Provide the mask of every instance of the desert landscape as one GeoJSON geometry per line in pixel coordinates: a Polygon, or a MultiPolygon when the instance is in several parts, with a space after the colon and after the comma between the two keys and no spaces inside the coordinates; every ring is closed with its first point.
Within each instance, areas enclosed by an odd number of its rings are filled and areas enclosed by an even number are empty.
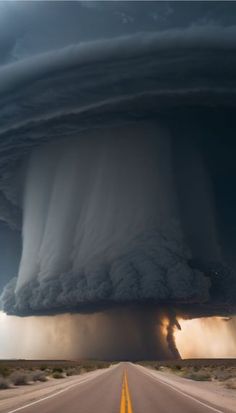
{"type": "Polygon", "coordinates": [[[114,405],[125,403],[129,399],[136,411],[147,399],[143,396],[151,391],[149,398],[153,393],[161,404],[167,400],[172,410],[177,401],[181,408],[190,402],[190,407],[197,408],[199,412],[212,410],[223,413],[230,413],[235,412],[236,400],[236,359],[187,359],[183,360],[160,361],[115,362],[92,360],[0,360],[0,413],[12,413],[21,410],[36,413],[40,412],[43,406],[47,409],[57,409],[60,405],[64,406],[75,397],[79,405],[86,406],[91,404],[91,408],[95,409],[94,398],[88,396],[95,393],[108,410],[114,405]],[[106,393],[107,386],[110,386],[111,392],[106,393]],[[101,393],[98,384],[103,387],[101,393]]]}
{"type": "Polygon", "coordinates": [[[145,362],[138,363],[146,367],[150,367],[155,370],[159,372],[174,374],[180,377],[195,381],[203,381],[212,382],[220,385],[228,389],[232,389],[236,391],[236,359],[187,359],[175,361],[174,360],[168,361],[161,361],[145,362]]]}
{"type": "Polygon", "coordinates": [[[45,382],[54,379],[61,379],[72,376],[78,375],[95,370],[109,367],[111,363],[102,361],[78,361],[56,360],[0,360],[0,390],[2,390],[36,383],[45,382]]]}
{"type": "MultiPolygon", "coordinates": [[[[79,375],[96,370],[107,368],[112,365],[117,363],[116,361],[112,362],[95,360],[83,360],[79,361],[59,360],[0,360],[0,390],[37,383],[44,382],[55,379],[64,379],[71,376],[79,375]]],[[[236,359],[187,359],[183,360],[157,361],[138,361],[137,364],[165,374],[171,374],[194,381],[211,382],[236,391],[236,359]]]]}

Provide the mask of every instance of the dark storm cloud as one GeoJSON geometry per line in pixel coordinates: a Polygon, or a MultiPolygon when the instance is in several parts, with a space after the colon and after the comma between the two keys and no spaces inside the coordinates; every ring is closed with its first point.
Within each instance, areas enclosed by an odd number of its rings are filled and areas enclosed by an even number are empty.
{"type": "Polygon", "coordinates": [[[81,311],[94,311],[114,305],[132,302],[152,302],[162,304],[170,302],[179,303],[203,303],[209,300],[209,291],[210,281],[203,273],[191,267],[188,263],[188,250],[182,250],[183,246],[182,242],[173,239],[167,234],[157,234],[153,233],[151,239],[145,238],[135,243],[132,250],[127,249],[126,254],[118,256],[110,262],[103,257],[103,262],[91,262],[90,267],[78,273],[72,271],[42,280],[40,278],[34,279],[21,288],[15,296],[15,291],[17,279],[12,280],[5,289],[2,298],[2,303],[6,312],[15,314],[44,313],[55,313],[68,310],[81,311]]]}
{"type": "Polygon", "coordinates": [[[12,170],[17,161],[31,151],[33,147],[46,141],[71,136],[76,136],[80,130],[114,124],[129,122],[141,117],[152,117],[154,113],[162,112],[167,113],[171,108],[196,105],[205,106],[220,105],[235,106],[235,89],[234,76],[236,63],[235,52],[235,37],[236,29],[232,27],[226,29],[213,26],[148,34],[139,34],[125,38],[86,43],[21,61],[4,67],[0,71],[0,120],[1,124],[0,133],[0,172],[12,170]]]}
{"type": "MultiPolygon", "coordinates": [[[[85,113],[108,106],[147,97],[156,96],[155,106],[159,104],[159,109],[163,104],[171,106],[189,103],[197,104],[198,100],[203,104],[210,105],[216,99],[223,103],[234,104],[235,87],[234,82],[236,35],[235,27],[225,29],[213,27],[194,28],[164,32],[157,34],[139,34],[134,36],[82,44],[78,46],[72,46],[61,51],[46,54],[3,67],[0,72],[1,124],[0,131],[2,135],[20,130],[30,124],[40,126],[40,122],[49,122],[53,117],[60,119],[67,116],[77,115],[81,112],[85,113]],[[52,102],[53,108],[45,107],[52,102]],[[27,106],[23,103],[27,99],[27,106]]],[[[4,142],[4,150],[8,151],[7,143],[4,142]]]]}
{"type": "Polygon", "coordinates": [[[231,2],[207,2],[180,2],[127,1],[123,2],[117,1],[104,2],[94,1],[46,2],[1,1],[0,8],[0,64],[20,59],[24,57],[37,54],[42,52],[61,48],[77,42],[126,35],[142,31],[157,31],[175,28],[184,28],[192,25],[215,24],[231,26],[235,24],[236,5],[231,2]]]}
{"type": "Polygon", "coordinates": [[[6,222],[12,229],[16,229],[20,230],[21,226],[21,211],[15,206],[10,203],[7,199],[4,194],[5,193],[0,193],[0,206],[1,204],[0,211],[0,220],[6,222]]]}
{"type": "MultiPolygon", "coordinates": [[[[107,126],[122,125],[145,119],[168,116],[171,111],[177,111],[184,107],[208,109],[212,107],[222,107],[229,111],[235,107],[236,97],[235,77],[236,63],[236,27],[223,28],[215,25],[164,31],[160,33],[144,33],[116,39],[86,43],[47,53],[4,66],[0,70],[0,185],[3,189],[0,216],[13,225],[21,202],[11,202],[11,206],[6,206],[4,202],[17,198],[16,174],[12,174],[11,184],[3,183],[3,173],[11,172],[19,161],[42,143],[78,137],[82,131],[107,126]],[[6,208],[9,214],[6,218],[6,208]]],[[[16,280],[12,280],[6,287],[1,298],[4,310],[10,313],[27,314],[45,312],[59,312],[70,309],[94,308],[104,305],[135,301],[144,302],[150,299],[159,304],[170,302],[174,305],[206,302],[215,307],[217,298],[220,283],[215,282],[215,277],[224,277],[225,269],[219,272],[191,263],[191,256],[183,241],[176,245],[171,235],[164,234],[163,239],[157,242],[160,233],[135,243],[135,250],[129,249],[113,259],[93,263],[89,271],[60,273],[42,280],[37,278],[29,281],[16,291],[16,280]]],[[[225,294],[225,300],[233,307],[235,300],[234,290],[232,296],[225,294]]]]}
{"type": "Polygon", "coordinates": [[[4,286],[17,272],[21,253],[21,237],[20,232],[16,232],[15,230],[10,229],[7,224],[1,223],[0,226],[0,274],[1,274],[0,281],[0,290],[2,290],[4,286]]]}

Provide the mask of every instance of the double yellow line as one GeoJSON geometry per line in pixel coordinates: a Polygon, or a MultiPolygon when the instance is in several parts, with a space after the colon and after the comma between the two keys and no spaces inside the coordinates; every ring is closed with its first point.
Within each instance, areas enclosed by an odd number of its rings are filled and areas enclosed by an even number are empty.
{"type": "Polygon", "coordinates": [[[121,401],[120,408],[120,413],[133,413],[131,402],[130,394],[128,386],[127,374],[126,371],[124,373],[122,385],[121,401]]]}

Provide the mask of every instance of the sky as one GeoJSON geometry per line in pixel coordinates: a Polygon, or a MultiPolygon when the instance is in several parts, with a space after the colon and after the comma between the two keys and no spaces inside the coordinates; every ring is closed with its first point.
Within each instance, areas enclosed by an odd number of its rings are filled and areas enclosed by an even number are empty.
{"type": "MultiPolygon", "coordinates": [[[[0,5],[0,279],[2,309],[9,314],[20,316],[60,314],[70,312],[95,313],[132,305],[130,320],[143,308],[158,307],[169,321],[169,338],[178,324],[177,317],[188,318],[234,315],[236,306],[235,250],[236,246],[236,169],[234,163],[236,148],[234,136],[236,128],[234,113],[236,98],[235,68],[236,26],[236,4],[231,2],[79,2],[42,2],[2,1],[0,5]]],[[[171,338],[169,345],[176,356],[175,345],[171,338]]]]}
{"type": "Polygon", "coordinates": [[[167,30],[174,27],[179,28],[208,24],[230,26],[235,24],[235,4],[231,2],[176,2],[126,1],[122,2],[112,1],[105,2],[93,1],[45,2],[1,1],[0,12],[1,41],[0,46],[2,64],[42,52],[60,48],[83,41],[120,36],[143,31],[154,31],[167,30]]]}

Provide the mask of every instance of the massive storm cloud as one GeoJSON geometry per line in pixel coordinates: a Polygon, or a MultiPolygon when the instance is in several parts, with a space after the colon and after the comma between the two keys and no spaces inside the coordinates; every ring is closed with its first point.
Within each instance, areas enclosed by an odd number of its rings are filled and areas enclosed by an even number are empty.
{"type": "MultiPolygon", "coordinates": [[[[236,100],[235,74],[236,68],[236,28],[212,25],[179,29],[171,29],[157,33],[142,33],[110,39],[86,42],[41,54],[2,66],[0,72],[0,217],[14,230],[22,230],[23,248],[18,272],[6,283],[1,296],[1,304],[5,313],[19,315],[36,315],[75,312],[88,313],[107,310],[116,313],[121,306],[132,314],[143,308],[154,314],[157,308],[168,318],[167,339],[174,356],[179,356],[171,333],[177,324],[176,313],[187,317],[234,314],[236,305],[236,289],[234,251],[236,236],[227,229],[236,225],[235,214],[225,207],[224,199],[236,188],[231,185],[235,180],[232,154],[234,150],[235,122],[233,118],[236,100]],[[223,141],[227,150],[221,149],[223,141]]],[[[154,325],[153,316],[149,316],[150,325],[154,325]]],[[[230,205],[236,204],[235,195],[230,205]]],[[[145,314],[143,325],[148,325],[145,314]]]]}

